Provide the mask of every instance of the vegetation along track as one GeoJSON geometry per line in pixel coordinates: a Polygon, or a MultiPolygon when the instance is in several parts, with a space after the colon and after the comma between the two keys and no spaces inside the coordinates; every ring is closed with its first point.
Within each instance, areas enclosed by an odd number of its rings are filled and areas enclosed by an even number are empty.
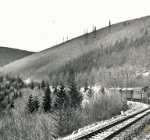
{"type": "Polygon", "coordinates": [[[132,125],[136,122],[143,118],[145,116],[149,114],[150,112],[150,107],[147,108],[141,111],[126,117],[109,125],[106,126],[98,130],[88,134],[77,139],[96,139],[105,140],[109,140],[113,138],[121,132],[127,128],[132,125]]]}
{"type": "Polygon", "coordinates": [[[135,123],[150,113],[150,108],[148,105],[147,107],[139,111],[137,111],[133,113],[128,115],[129,116],[124,116],[124,117],[118,120],[114,121],[110,124],[108,124],[104,126],[97,129],[92,129],[94,130],[87,133],[85,133],[81,135],[76,136],[73,138],[73,137],[71,138],[67,138],[69,139],[75,139],[82,140],[87,139],[85,140],[90,139],[94,139],[105,140],[109,140],[113,138],[116,138],[117,139],[116,135],[117,135],[122,132],[127,128],[135,123]]]}

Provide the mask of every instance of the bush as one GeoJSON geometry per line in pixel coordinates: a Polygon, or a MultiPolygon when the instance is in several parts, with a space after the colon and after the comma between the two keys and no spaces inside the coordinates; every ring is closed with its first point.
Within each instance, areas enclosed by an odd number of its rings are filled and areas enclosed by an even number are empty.
{"type": "Polygon", "coordinates": [[[54,138],[57,138],[66,136],[70,134],[74,131],[80,128],[82,124],[81,122],[82,120],[80,111],[77,109],[69,107],[65,108],[62,108],[56,111],[55,112],[55,117],[54,119],[56,123],[55,126],[55,130],[54,134],[55,132],[54,138]]]}

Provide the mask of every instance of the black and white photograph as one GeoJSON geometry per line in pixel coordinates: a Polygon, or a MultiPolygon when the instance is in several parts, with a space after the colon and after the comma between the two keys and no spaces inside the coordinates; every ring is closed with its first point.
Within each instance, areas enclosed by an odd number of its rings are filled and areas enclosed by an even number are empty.
{"type": "Polygon", "coordinates": [[[0,140],[95,140],[150,140],[150,5],[150,1],[146,0],[0,0],[0,140]]]}

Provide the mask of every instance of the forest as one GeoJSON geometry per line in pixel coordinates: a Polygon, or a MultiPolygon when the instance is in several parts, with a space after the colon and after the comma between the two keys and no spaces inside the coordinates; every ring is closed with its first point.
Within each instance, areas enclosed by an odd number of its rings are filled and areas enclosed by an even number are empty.
{"type": "Polygon", "coordinates": [[[149,84],[149,75],[148,77],[138,76],[137,78],[136,73],[138,71],[149,70],[150,68],[150,62],[149,64],[150,56],[150,44],[149,46],[150,41],[150,37],[148,32],[147,29],[142,29],[140,32],[141,36],[139,38],[131,39],[124,38],[123,40],[118,40],[109,46],[104,47],[101,43],[99,48],[91,51],[90,52],[85,54],[78,58],[70,61],[60,68],[54,72],[50,72],[50,81],[53,85],[58,84],[63,81],[67,86],[67,79],[69,72],[70,69],[74,69],[76,77],[76,82],[78,87],[81,87],[88,83],[90,85],[96,85],[94,84],[104,85],[107,87],[125,87],[127,82],[127,73],[128,75],[128,86],[131,87],[141,86],[145,86],[149,84]]]}
{"type": "Polygon", "coordinates": [[[33,81],[29,84],[25,84],[23,80],[19,77],[15,78],[8,75],[0,77],[0,135],[2,139],[8,140],[21,139],[25,140],[34,139],[32,140],[41,139],[52,139],[61,138],[77,131],[78,129],[90,124],[95,123],[98,121],[109,119],[113,116],[119,115],[123,109],[123,111],[128,109],[127,103],[126,99],[116,93],[109,94],[109,92],[102,86],[97,93],[88,86],[84,87],[84,91],[79,91],[76,86],[75,78],[75,74],[73,70],[70,70],[68,81],[69,88],[65,87],[62,83],[56,86],[52,86],[44,80],[39,83],[33,81]]]}

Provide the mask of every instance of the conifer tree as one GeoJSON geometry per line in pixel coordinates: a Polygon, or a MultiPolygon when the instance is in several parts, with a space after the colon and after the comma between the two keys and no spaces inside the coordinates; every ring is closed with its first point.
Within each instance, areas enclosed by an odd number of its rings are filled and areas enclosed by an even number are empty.
{"type": "Polygon", "coordinates": [[[87,77],[86,76],[84,87],[84,91],[85,93],[88,89],[87,77]]]}
{"type": "Polygon", "coordinates": [[[34,84],[32,80],[30,88],[33,90],[34,88],[34,84]]]}
{"type": "Polygon", "coordinates": [[[51,99],[50,94],[51,96],[51,91],[50,90],[48,85],[45,91],[45,94],[43,98],[43,108],[45,112],[50,112],[51,110],[51,99]]]}
{"type": "Polygon", "coordinates": [[[10,104],[10,98],[8,94],[8,104],[10,104]]]}
{"type": "Polygon", "coordinates": [[[3,76],[0,76],[0,83],[4,82],[3,81],[3,76]]]}
{"type": "Polygon", "coordinates": [[[14,105],[14,101],[12,101],[10,105],[10,108],[14,108],[15,106],[14,105]]]}
{"type": "Polygon", "coordinates": [[[75,107],[75,108],[79,107],[81,102],[82,102],[82,97],[81,93],[77,91],[75,80],[75,74],[73,69],[71,70],[70,71],[69,76],[70,84],[70,88],[69,86],[70,91],[69,92],[71,99],[71,107],[75,107]]]}
{"type": "Polygon", "coordinates": [[[19,97],[22,97],[22,92],[20,90],[19,94],[19,97]]]}
{"type": "Polygon", "coordinates": [[[10,83],[14,83],[15,82],[15,78],[13,77],[10,79],[10,83]]]}
{"type": "Polygon", "coordinates": [[[6,78],[7,79],[5,80],[10,81],[10,79],[11,79],[9,75],[7,73],[6,78]]]}
{"type": "Polygon", "coordinates": [[[33,99],[33,97],[31,93],[30,96],[29,96],[27,104],[25,108],[29,113],[32,113],[35,109],[33,99]]]}
{"type": "Polygon", "coordinates": [[[38,83],[38,89],[40,89],[40,83],[38,83]]]}
{"type": "Polygon", "coordinates": [[[18,98],[18,93],[16,92],[14,92],[13,98],[16,99],[18,98]]]}
{"type": "Polygon", "coordinates": [[[38,110],[40,106],[40,103],[36,95],[33,102],[35,110],[35,111],[39,111],[38,110]]]}
{"type": "Polygon", "coordinates": [[[71,82],[70,87],[70,91],[69,91],[71,98],[71,107],[75,107],[75,108],[79,107],[81,102],[82,102],[82,97],[81,93],[77,91],[76,85],[75,82],[71,82]]]}
{"type": "Polygon", "coordinates": [[[45,85],[45,83],[43,79],[41,83],[41,88],[44,89],[45,85]]]}
{"type": "Polygon", "coordinates": [[[101,92],[104,94],[105,93],[105,89],[103,85],[101,88],[101,92]]]}
{"type": "Polygon", "coordinates": [[[63,85],[64,84],[61,84],[60,89],[57,93],[56,102],[56,108],[60,108],[64,105],[66,97],[65,88],[63,85]]]}
{"type": "Polygon", "coordinates": [[[18,82],[16,83],[21,83],[22,81],[22,79],[18,76],[16,80],[18,82]]]}

